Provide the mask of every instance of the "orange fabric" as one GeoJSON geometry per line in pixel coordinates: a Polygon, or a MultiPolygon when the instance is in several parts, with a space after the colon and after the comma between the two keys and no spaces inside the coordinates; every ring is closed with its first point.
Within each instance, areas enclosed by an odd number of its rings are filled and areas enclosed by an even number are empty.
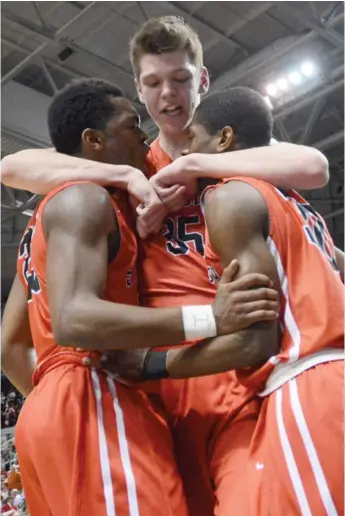
{"type": "MultiPolygon", "coordinates": [[[[214,298],[215,288],[209,280],[204,254],[204,244],[205,226],[200,207],[200,197],[194,199],[178,213],[170,214],[165,221],[161,234],[143,242],[140,258],[141,262],[140,293],[141,304],[152,307],[177,306],[183,304],[206,304],[214,298]]],[[[150,167],[150,175],[172,162],[170,158],[160,147],[156,139],[152,144],[148,156],[150,167]]]]}
{"type": "Polygon", "coordinates": [[[213,516],[218,497],[218,490],[224,488],[229,498],[235,496],[235,487],[234,478],[242,478],[243,461],[248,457],[249,443],[257,420],[261,402],[252,393],[238,382],[233,372],[230,372],[201,378],[194,378],[186,380],[165,380],[161,382],[160,393],[167,411],[171,418],[171,424],[175,446],[176,459],[182,478],[190,516],[213,516]],[[231,469],[231,476],[227,473],[231,469]],[[225,475],[225,480],[220,483],[225,475]]]}
{"type": "MultiPolygon", "coordinates": [[[[47,293],[47,288],[45,276],[46,266],[46,242],[43,228],[42,219],[44,208],[51,198],[59,192],[75,184],[76,183],[68,183],[51,191],[41,202],[35,211],[28,224],[20,245],[17,263],[17,272],[28,294],[28,304],[31,330],[35,347],[38,357],[38,364],[52,354],[60,352],[56,345],[52,332],[47,293]]],[[[133,305],[137,305],[138,300],[136,263],[137,257],[137,243],[135,235],[128,222],[126,202],[121,193],[117,201],[113,196],[111,199],[116,215],[123,244],[120,248],[115,260],[108,265],[108,280],[103,297],[110,301],[133,305]]]]}
{"type": "MultiPolygon", "coordinates": [[[[259,417],[244,466],[236,468],[237,483],[231,469],[235,461],[230,457],[228,471],[227,456],[230,434],[226,434],[223,445],[218,441],[219,466],[214,471],[217,501],[215,508],[215,516],[238,514],[249,516],[278,516],[306,514],[343,514],[344,505],[343,500],[344,467],[343,460],[343,361],[322,364],[303,372],[264,399],[259,417]]],[[[282,303],[281,322],[283,331],[281,353],[257,370],[237,371],[238,377],[243,384],[257,390],[263,388],[275,363],[293,361],[328,347],[342,348],[344,336],[343,316],[344,310],[343,286],[335,264],[333,243],[327,229],[298,194],[294,192],[283,193],[270,185],[250,178],[232,178],[247,182],[258,190],[265,200],[269,212],[270,234],[266,244],[275,258],[282,285],[282,303]]],[[[221,274],[219,259],[213,251],[206,234],[206,257],[209,266],[214,268],[217,275],[221,274]]]]}
{"type": "MultiPolygon", "coordinates": [[[[234,372],[219,375],[183,380],[164,380],[160,382],[158,392],[164,403],[170,418],[179,469],[183,480],[190,516],[213,516],[218,487],[215,482],[216,467],[210,469],[213,459],[213,455],[217,456],[217,442],[227,442],[227,457],[233,457],[231,464],[233,476],[242,469],[242,459],[246,452],[244,444],[237,454],[238,440],[233,438],[236,432],[232,428],[238,417],[242,421],[241,434],[251,436],[259,410],[259,404],[253,392],[239,383],[234,372]],[[252,418],[244,418],[247,410],[252,412],[252,418]]],[[[170,215],[160,235],[144,242],[140,257],[142,269],[140,273],[140,298],[145,305],[157,307],[211,303],[215,298],[216,284],[207,266],[204,254],[205,223],[199,197],[192,201],[177,214],[170,215]]],[[[152,145],[148,156],[151,175],[172,161],[160,147],[157,139],[152,145]]],[[[232,488],[233,477],[227,487],[229,494],[232,488]]],[[[217,469],[217,476],[221,474],[217,469]]]]}
{"type": "MultiPolygon", "coordinates": [[[[293,362],[305,356],[329,347],[336,348],[344,348],[344,287],[335,261],[334,244],[325,224],[310,210],[310,206],[300,195],[293,191],[283,193],[268,183],[250,178],[233,178],[223,181],[240,180],[255,187],[265,200],[269,212],[270,232],[267,243],[276,263],[282,286],[280,322],[283,330],[281,352],[270,360],[259,369],[238,371],[239,381],[259,390],[263,389],[267,379],[277,362],[293,362]],[[324,250],[310,239],[319,238],[324,250]]],[[[214,253],[207,237],[206,250],[207,263],[220,275],[221,271],[218,256],[214,253]]]]}
{"type": "MultiPolygon", "coordinates": [[[[52,333],[45,273],[47,247],[42,226],[42,213],[47,202],[58,192],[75,183],[69,183],[53,191],[41,203],[30,221],[19,252],[17,270],[29,296],[29,315],[38,362],[34,376],[34,389],[24,404],[16,428],[16,443],[28,505],[31,516],[91,515],[98,516],[140,514],[144,516],[161,516],[163,506],[165,514],[187,516],[182,486],[177,470],[169,428],[158,402],[151,402],[146,394],[138,389],[118,385],[109,377],[83,366],[82,358],[93,353],[57,347],[52,333]]],[[[127,221],[125,205],[122,200],[112,199],[121,235],[121,245],[116,258],[109,264],[107,282],[103,297],[110,301],[133,305],[137,304],[136,264],[137,254],[136,237],[127,221]]]]}
{"type": "Polygon", "coordinates": [[[236,418],[228,423],[227,425],[214,441],[210,463],[210,472],[214,485],[215,500],[214,509],[214,516],[226,516],[231,515],[248,516],[246,506],[248,493],[251,486],[246,484],[247,481],[246,476],[250,446],[257,423],[259,408],[260,410],[261,400],[254,400],[245,405],[236,418]]]}
{"type": "MultiPolygon", "coordinates": [[[[304,372],[299,376],[288,382],[264,400],[249,454],[246,471],[242,479],[242,496],[248,505],[244,511],[238,514],[249,516],[279,516],[307,514],[313,515],[344,514],[344,447],[343,408],[344,363],[340,361],[321,364],[304,372]]],[[[224,497],[222,515],[232,514],[232,508],[224,497]]]]}
{"type": "Polygon", "coordinates": [[[162,507],[164,515],[173,516],[177,515],[187,516],[182,486],[175,464],[170,432],[163,413],[158,406],[153,404],[141,390],[120,385],[105,375],[81,366],[70,359],[69,364],[59,365],[45,373],[25,403],[16,426],[16,444],[23,477],[23,484],[31,516],[91,515],[98,516],[139,514],[143,516],[162,516],[162,507]]]}

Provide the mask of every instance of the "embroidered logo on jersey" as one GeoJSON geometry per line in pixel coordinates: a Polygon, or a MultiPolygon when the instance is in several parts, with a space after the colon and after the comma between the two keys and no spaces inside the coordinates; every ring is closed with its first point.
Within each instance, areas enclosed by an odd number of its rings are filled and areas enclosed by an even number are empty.
{"type": "Polygon", "coordinates": [[[35,272],[31,266],[31,243],[35,228],[35,225],[30,225],[25,232],[20,243],[19,250],[19,259],[23,260],[22,271],[23,276],[28,287],[28,302],[32,301],[32,295],[40,293],[41,289],[40,283],[38,278],[35,272]]]}
{"type": "Polygon", "coordinates": [[[207,267],[208,273],[208,277],[211,284],[218,284],[220,280],[220,277],[214,268],[210,266],[207,267]]]}
{"type": "Polygon", "coordinates": [[[126,287],[128,288],[132,287],[133,283],[133,271],[128,271],[126,275],[126,287]]]}

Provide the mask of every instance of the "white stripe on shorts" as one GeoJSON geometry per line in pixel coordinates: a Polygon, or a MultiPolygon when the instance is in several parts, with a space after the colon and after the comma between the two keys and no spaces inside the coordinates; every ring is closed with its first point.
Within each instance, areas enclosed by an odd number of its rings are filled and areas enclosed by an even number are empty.
{"type": "Polygon", "coordinates": [[[302,516],[312,516],[312,512],[311,512],[303,485],[297,466],[284,424],[282,406],[282,388],[280,388],[275,392],[276,400],[276,413],[278,429],[280,439],[282,448],[285,458],[290,477],[300,508],[302,516]]]}
{"type": "Polygon", "coordinates": [[[294,416],[301,436],[314,474],[315,480],[319,490],[320,495],[326,511],[327,516],[338,516],[338,514],[334,503],[321,465],[309,430],[303,412],[298,393],[296,378],[288,381],[291,400],[292,412],[294,416]]]}
{"type": "Polygon", "coordinates": [[[107,377],[108,388],[113,398],[114,407],[116,418],[116,425],[119,443],[120,454],[122,465],[124,470],[128,494],[129,510],[130,516],[139,516],[138,497],[137,498],[136,483],[131,463],[126,434],[124,421],[124,417],[122,409],[120,406],[117,394],[114,380],[109,377],[107,377]]]}
{"type": "Polygon", "coordinates": [[[99,449],[103,486],[104,496],[106,504],[106,516],[116,516],[114,501],[114,494],[110,466],[110,462],[107,443],[103,417],[102,397],[102,393],[98,374],[95,370],[91,370],[91,374],[93,389],[95,395],[97,412],[97,419],[99,438],[98,445],[99,443],[99,449]]]}

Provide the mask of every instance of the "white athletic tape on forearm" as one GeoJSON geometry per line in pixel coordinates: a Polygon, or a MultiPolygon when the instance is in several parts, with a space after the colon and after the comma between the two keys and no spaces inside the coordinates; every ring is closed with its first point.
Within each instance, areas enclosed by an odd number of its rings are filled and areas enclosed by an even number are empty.
{"type": "Polygon", "coordinates": [[[185,335],[185,339],[188,341],[197,339],[201,339],[215,337],[217,334],[216,322],[211,305],[201,305],[199,306],[183,306],[182,309],[183,323],[185,335]]]}

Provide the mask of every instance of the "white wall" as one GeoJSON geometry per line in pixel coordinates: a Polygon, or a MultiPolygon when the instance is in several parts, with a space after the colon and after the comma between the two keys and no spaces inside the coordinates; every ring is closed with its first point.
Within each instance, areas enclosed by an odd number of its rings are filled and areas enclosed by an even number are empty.
{"type": "Polygon", "coordinates": [[[47,96],[13,81],[11,81],[2,88],[2,97],[1,101],[2,113],[2,131],[6,133],[32,143],[37,142],[37,145],[42,146],[50,145],[47,124],[47,110],[52,98],[47,96]]]}

